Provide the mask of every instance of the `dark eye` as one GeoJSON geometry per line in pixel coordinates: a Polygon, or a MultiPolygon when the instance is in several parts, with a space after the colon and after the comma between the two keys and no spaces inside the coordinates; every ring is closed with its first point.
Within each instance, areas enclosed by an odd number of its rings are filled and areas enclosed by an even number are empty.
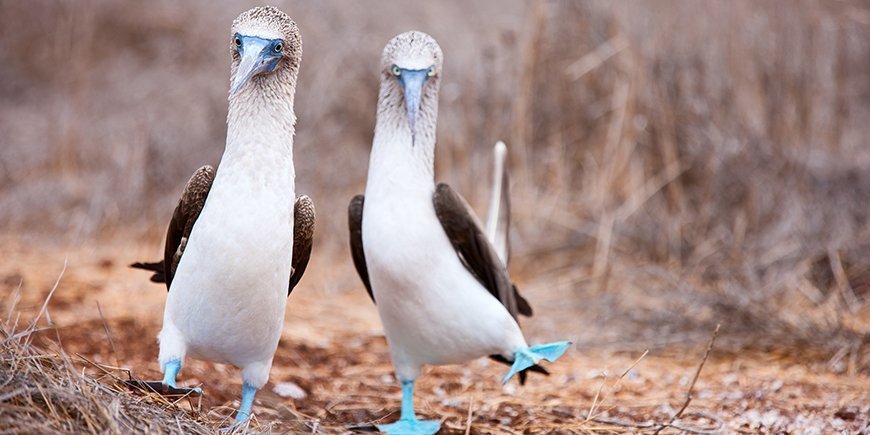
{"type": "Polygon", "coordinates": [[[280,43],[275,44],[274,49],[274,50],[276,53],[280,53],[283,49],[283,44],[279,42],[280,43]]]}
{"type": "Polygon", "coordinates": [[[239,37],[235,37],[234,40],[235,45],[240,48],[242,44],[242,42],[240,38],[239,37]]]}

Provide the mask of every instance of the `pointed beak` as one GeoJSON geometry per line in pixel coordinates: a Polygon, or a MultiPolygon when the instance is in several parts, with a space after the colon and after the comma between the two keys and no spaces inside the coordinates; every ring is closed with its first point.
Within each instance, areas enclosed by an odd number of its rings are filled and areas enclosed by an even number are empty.
{"type": "Polygon", "coordinates": [[[404,95],[408,121],[412,136],[412,145],[414,144],[416,133],[416,119],[419,111],[422,88],[428,78],[428,69],[424,70],[402,70],[399,80],[403,87],[404,91],[404,95]]]}
{"type": "Polygon", "coordinates": [[[274,70],[282,56],[271,53],[271,41],[254,37],[241,37],[242,45],[239,50],[241,59],[234,78],[230,91],[230,96],[237,92],[256,75],[266,72],[270,72],[274,70]]]}

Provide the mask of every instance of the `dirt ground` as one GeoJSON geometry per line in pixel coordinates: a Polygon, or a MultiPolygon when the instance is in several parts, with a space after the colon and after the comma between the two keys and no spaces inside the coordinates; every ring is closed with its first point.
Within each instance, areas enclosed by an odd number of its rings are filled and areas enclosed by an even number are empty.
{"type": "MultiPolygon", "coordinates": [[[[551,377],[532,376],[523,388],[514,381],[502,386],[498,381],[506,368],[483,358],[463,365],[427,368],[418,382],[417,409],[424,417],[444,420],[442,433],[589,433],[654,432],[683,406],[694,374],[704,354],[708,338],[655,346],[644,356],[645,348],[627,349],[575,333],[578,324],[589,334],[607,335],[576,314],[548,316],[545,308],[560,304],[541,292],[529,291],[527,296],[538,309],[536,316],[522,323],[531,342],[573,338],[577,344],[559,361],[548,366],[551,377]]],[[[376,312],[349,265],[322,266],[339,254],[326,250],[316,255],[309,272],[289,299],[285,327],[268,384],[257,396],[252,431],[328,433],[348,432],[347,426],[391,421],[397,418],[400,393],[392,374],[388,350],[376,312]]],[[[3,313],[9,310],[17,288],[21,297],[17,305],[23,319],[36,313],[63,270],[63,274],[48,307],[52,328],[42,333],[45,340],[59,340],[66,352],[94,377],[101,373],[85,361],[129,369],[137,379],[159,379],[156,336],[161,324],[165,289],[148,281],[146,273],[126,268],[130,261],[155,258],[159,244],[117,242],[73,248],[48,248],[43,244],[3,238],[0,280],[3,313]]],[[[713,349],[694,387],[692,400],[680,418],[664,432],[725,433],[870,433],[870,381],[865,370],[851,368],[836,375],[813,354],[801,359],[773,348],[736,351],[713,349]]],[[[182,411],[196,413],[217,424],[233,415],[242,386],[236,368],[189,360],[180,377],[181,386],[201,386],[205,394],[201,400],[178,404],[182,411]]]]}

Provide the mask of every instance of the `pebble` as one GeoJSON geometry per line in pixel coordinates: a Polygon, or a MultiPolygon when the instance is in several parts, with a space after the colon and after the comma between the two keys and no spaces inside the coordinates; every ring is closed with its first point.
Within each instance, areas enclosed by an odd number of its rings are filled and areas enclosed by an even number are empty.
{"type": "Polygon", "coordinates": [[[273,392],[282,397],[287,398],[291,398],[295,400],[300,400],[306,398],[307,394],[301,387],[296,384],[292,382],[282,382],[277,384],[273,388],[273,392]]]}

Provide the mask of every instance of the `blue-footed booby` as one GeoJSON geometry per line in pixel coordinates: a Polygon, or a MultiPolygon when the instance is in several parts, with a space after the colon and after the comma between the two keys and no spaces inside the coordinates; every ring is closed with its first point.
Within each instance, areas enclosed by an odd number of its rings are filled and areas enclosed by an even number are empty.
{"type": "Polygon", "coordinates": [[[169,291],[164,313],[163,327],[159,335],[159,366],[165,376],[162,382],[144,383],[159,392],[176,393],[188,390],[176,388],[176,378],[186,357],[231,364],[240,369],[243,382],[241,405],[236,416],[236,421],[245,421],[250,415],[256,391],[266,384],[283,326],[287,295],[299,281],[308,263],[314,226],[314,208],[311,199],[304,195],[295,200],[295,171],[293,161],[293,145],[295,124],[294,95],[302,51],[300,34],[293,20],[275,7],[257,7],[242,13],[233,23],[229,40],[232,59],[226,146],[218,170],[205,166],[196,171],[186,186],[168,227],[163,262],[133,265],[155,271],[152,281],[165,281],[169,291]]]}
{"type": "MultiPolygon", "coordinates": [[[[544,359],[553,362],[566,351],[570,342],[561,342],[529,347],[517,321],[517,314],[531,315],[533,310],[511,282],[504,262],[465,200],[447,185],[434,183],[434,158],[439,85],[442,71],[442,52],[436,41],[424,32],[411,31],[396,36],[384,48],[381,63],[381,79],[376,123],[365,195],[354,196],[349,207],[350,242],[354,263],[369,294],[376,303],[390,348],[394,369],[402,390],[401,417],[396,423],[378,426],[379,430],[393,434],[432,434],[440,428],[440,421],[421,421],[416,418],[413,402],[414,383],[423,365],[456,364],[487,355],[512,367],[501,382],[506,382],[517,372],[523,381],[526,370],[546,372],[536,364],[544,359]]],[[[498,216],[506,189],[497,193],[492,237],[496,240],[501,232],[498,216]]]]}

